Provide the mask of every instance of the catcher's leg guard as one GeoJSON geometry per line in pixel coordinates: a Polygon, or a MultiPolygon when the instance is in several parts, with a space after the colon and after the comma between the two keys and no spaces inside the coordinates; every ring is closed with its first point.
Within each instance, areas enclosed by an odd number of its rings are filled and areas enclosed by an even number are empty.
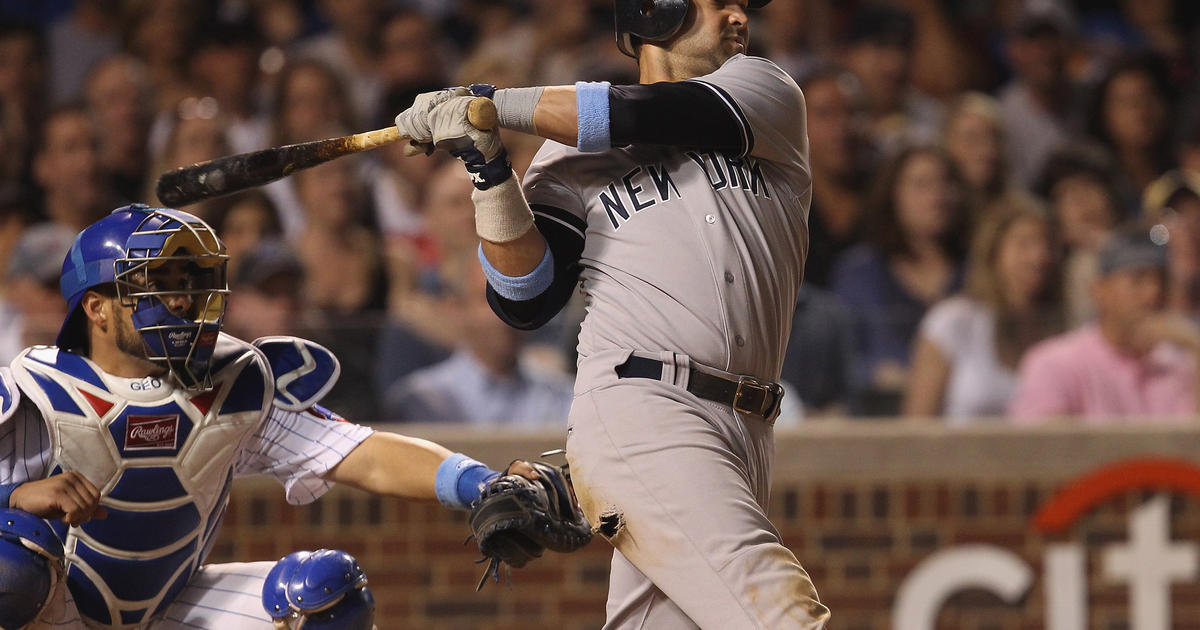
{"type": "Polygon", "coordinates": [[[295,630],[302,627],[306,630],[372,630],[375,604],[367,583],[366,575],[352,556],[344,551],[323,549],[315,552],[300,551],[285,556],[269,572],[264,583],[262,596],[264,608],[274,620],[277,628],[295,630]]]}
{"type": "Polygon", "coordinates": [[[35,619],[48,600],[61,574],[62,545],[45,521],[22,510],[5,508],[0,510],[0,629],[20,629],[35,619]]]}

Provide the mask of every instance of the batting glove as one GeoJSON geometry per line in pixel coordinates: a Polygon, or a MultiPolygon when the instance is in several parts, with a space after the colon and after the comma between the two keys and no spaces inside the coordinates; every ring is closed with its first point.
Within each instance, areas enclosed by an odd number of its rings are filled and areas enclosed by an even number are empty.
{"type": "Polygon", "coordinates": [[[437,106],[455,97],[470,95],[471,91],[465,87],[454,87],[441,90],[419,94],[415,99],[413,105],[395,117],[395,124],[400,134],[410,139],[410,143],[405,152],[411,156],[422,152],[428,153],[432,151],[433,134],[429,120],[429,114],[437,106]]]}
{"type": "Polygon", "coordinates": [[[436,148],[442,149],[463,160],[475,186],[480,190],[486,190],[507,181],[512,175],[511,163],[496,129],[488,130],[477,129],[468,121],[468,108],[474,97],[470,96],[455,96],[434,107],[427,116],[436,148]]]}

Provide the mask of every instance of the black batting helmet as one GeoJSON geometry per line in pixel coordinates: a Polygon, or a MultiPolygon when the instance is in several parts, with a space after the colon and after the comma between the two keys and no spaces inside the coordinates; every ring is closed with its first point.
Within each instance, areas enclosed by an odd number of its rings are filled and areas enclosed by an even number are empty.
{"type": "MultiPolygon", "coordinates": [[[[644,40],[659,41],[669,38],[677,31],[682,24],[689,8],[690,0],[615,0],[614,6],[617,44],[621,52],[631,57],[636,57],[632,39],[635,36],[644,40]]],[[[748,4],[749,8],[756,9],[768,4],[771,0],[750,0],[748,4]]]]}

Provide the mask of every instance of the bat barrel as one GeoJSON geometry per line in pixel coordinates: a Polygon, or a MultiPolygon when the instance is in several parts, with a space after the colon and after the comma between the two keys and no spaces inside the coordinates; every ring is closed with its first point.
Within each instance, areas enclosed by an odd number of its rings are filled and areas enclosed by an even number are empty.
{"type": "Polygon", "coordinates": [[[293,173],[366,148],[355,145],[353,135],[267,149],[220,158],[170,171],[161,175],[156,185],[156,193],[160,201],[167,206],[178,207],[273,182],[293,173]]]}
{"type": "MultiPolygon", "coordinates": [[[[179,207],[211,198],[270,183],[296,172],[342,156],[370,149],[403,139],[395,127],[353,135],[279,147],[220,158],[170,171],[161,175],[156,183],[156,194],[163,204],[170,207],[179,207]]],[[[495,104],[488,98],[478,97],[471,102],[468,109],[468,121],[478,129],[492,129],[498,124],[495,104]]]]}

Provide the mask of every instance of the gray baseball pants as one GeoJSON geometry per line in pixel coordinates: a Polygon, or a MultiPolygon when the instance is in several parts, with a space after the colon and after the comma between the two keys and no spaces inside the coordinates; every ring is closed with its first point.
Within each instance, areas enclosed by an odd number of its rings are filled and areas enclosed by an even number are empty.
{"type": "Polygon", "coordinates": [[[766,420],[699,398],[686,391],[689,358],[668,352],[650,355],[664,362],[664,380],[618,379],[614,369],[631,354],[627,351],[606,351],[581,361],[566,447],[574,485],[583,510],[615,547],[604,629],[816,630],[823,627],[830,613],[819,601],[811,580],[765,515],[773,454],[773,428],[766,420]]]}

